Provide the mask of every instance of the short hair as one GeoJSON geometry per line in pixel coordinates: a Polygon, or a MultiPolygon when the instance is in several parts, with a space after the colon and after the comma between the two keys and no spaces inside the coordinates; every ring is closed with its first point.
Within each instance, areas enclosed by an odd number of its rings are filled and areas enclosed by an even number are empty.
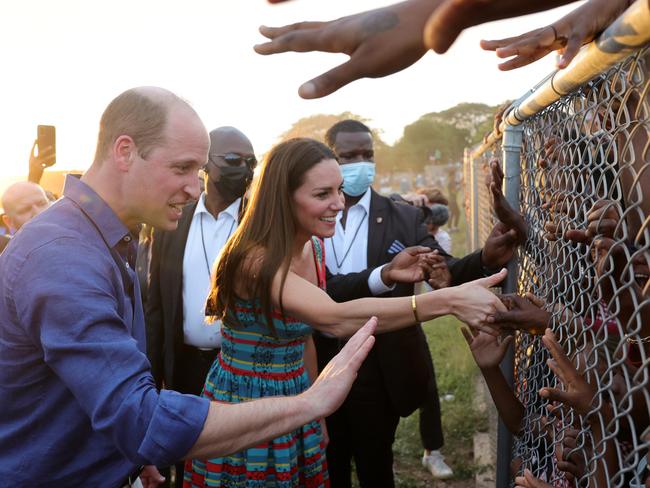
{"type": "Polygon", "coordinates": [[[337,135],[341,132],[363,132],[372,133],[369,127],[357,120],[351,119],[346,119],[338,122],[329,128],[325,135],[325,141],[328,146],[333,149],[335,145],[337,135]]]}
{"type": "Polygon", "coordinates": [[[122,93],[110,102],[101,117],[96,151],[94,161],[99,163],[108,153],[110,148],[118,137],[122,135],[127,135],[131,137],[136,145],[140,156],[145,159],[154,148],[160,146],[165,140],[165,130],[171,105],[175,102],[187,103],[173,93],[160,89],[151,90],[140,88],[133,88],[122,93]]]}
{"type": "Polygon", "coordinates": [[[16,193],[25,188],[35,189],[39,191],[49,200],[48,196],[44,189],[39,184],[29,181],[20,181],[15,183],[14,183],[7,188],[0,197],[0,202],[2,206],[2,209],[5,215],[12,216],[16,210],[16,193]]]}
{"type": "Polygon", "coordinates": [[[434,204],[448,205],[449,203],[448,199],[444,195],[438,188],[426,187],[428,188],[422,188],[418,189],[416,193],[420,194],[425,195],[428,201],[434,204]]]}
{"type": "Polygon", "coordinates": [[[427,216],[426,221],[429,224],[436,226],[441,226],[445,224],[449,219],[449,210],[446,205],[438,204],[434,204],[429,207],[430,215],[427,216]]]}

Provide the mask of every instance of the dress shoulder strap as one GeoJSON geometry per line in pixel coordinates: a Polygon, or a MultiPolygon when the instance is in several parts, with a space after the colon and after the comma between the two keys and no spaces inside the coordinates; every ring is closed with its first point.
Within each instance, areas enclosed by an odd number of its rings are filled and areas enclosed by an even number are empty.
{"type": "Polygon", "coordinates": [[[312,247],[314,255],[314,261],[316,269],[318,282],[318,286],[323,289],[327,288],[326,287],[325,254],[325,249],[323,240],[315,236],[312,236],[312,247]]]}

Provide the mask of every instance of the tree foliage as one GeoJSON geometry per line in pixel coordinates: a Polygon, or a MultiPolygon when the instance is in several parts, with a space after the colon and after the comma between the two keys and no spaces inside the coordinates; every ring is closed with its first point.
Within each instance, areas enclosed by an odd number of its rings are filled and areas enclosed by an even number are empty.
{"type": "Polygon", "coordinates": [[[279,139],[282,141],[296,137],[309,137],[325,143],[325,135],[328,129],[336,123],[345,119],[352,119],[357,120],[369,126],[372,132],[374,144],[375,156],[380,171],[385,166],[383,163],[388,157],[391,147],[382,140],[382,131],[371,127],[368,119],[350,112],[344,112],[338,115],[332,114],[317,114],[299,119],[286,131],[280,135],[279,139]]]}
{"type": "Polygon", "coordinates": [[[344,112],[340,114],[317,114],[299,119],[278,138],[284,140],[295,137],[309,137],[323,141],[327,130],[338,121],[345,119],[356,119],[370,126],[373,134],[378,171],[399,171],[410,170],[420,172],[429,164],[442,164],[462,160],[464,149],[481,141],[486,132],[491,130],[497,107],[478,103],[462,103],[444,111],[427,113],[405,127],[402,137],[391,146],[382,141],[382,131],[371,127],[368,119],[350,112],[344,112]]]}

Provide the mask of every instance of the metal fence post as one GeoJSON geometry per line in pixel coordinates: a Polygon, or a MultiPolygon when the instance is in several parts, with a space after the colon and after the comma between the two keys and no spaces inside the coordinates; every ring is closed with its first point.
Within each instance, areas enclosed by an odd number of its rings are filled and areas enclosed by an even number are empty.
{"type": "Polygon", "coordinates": [[[479,208],[478,185],[478,176],[479,172],[478,163],[478,158],[472,156],[470,165],[471,169],[471,210],[472,214],[471,225],[471,242],[472,250],[478,249],[479,245],[479,208]]]}
{"type": "MultiPolygon", "coordinates": [[[[503,191],[506,198],[511,206],[516,210],[520,210],[519,188],[520,184],[521,162],[520,164],[523,130],[521,125],[515,126],[507,125],[504,132],[502,146],[502,157],[505,178],[503,191]]],[[[508,488],[511,484],[510,466],[512,449],[512,436],[500,418],[498,429],[496,483],[497,488],[508,488]]],[[[515,293],[517,289],[518,271],[517,261],[514,257],[508,264],[508,274],[502,289],[504,293],[515,293]]],[[[511,347],[501,364],[502,371],[508,383],[512,387],[514,383],[514,351],[511,347]]]]}

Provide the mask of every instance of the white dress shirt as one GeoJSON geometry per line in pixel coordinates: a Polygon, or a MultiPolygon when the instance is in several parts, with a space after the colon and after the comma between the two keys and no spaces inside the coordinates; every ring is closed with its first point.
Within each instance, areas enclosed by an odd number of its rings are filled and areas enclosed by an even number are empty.
{"type": "Polygon", "coordinates": [[[453,253],[452,252],[452,245],[451,236],[444,230],[439,229],[434,236],[434,237],[442,249],[449,254],[453,253]]]}
{"type": "MultiPolygon", "coordinates": [[[[368,224],[370,209],[371,191],[369,188],[357,203],[348,209],[345,228],[341,222],[343,211],[337,215],[335,233],[333,237],[325,239],[325,247],[326,265],[331,274],[347,274],[353,272],[359,272],[367,269],[368,229],[368,224]]],[[[378,295],[394,289],[395,285],[389,287],[385,285],[381,279],[381,266],[372,271],[368,279],[368,284],[372,295],[378,295]]]]}
{"type": "Polygon", "coordinates": [[[183,258],[183,285],[182,289],[183,307],[183,321],[184,343],[203,349],[213,349],[221,346],[221,322],[206,323],[205,316],[205,305],[211,284],[210,277],[213,264],[230,236],[235,231],[238,221],[238,213],[242,198],[236,200],[218,215],[216,220],[205,207],[205,193],[202,193],[195,210],[189,230],[183,258]]]}

